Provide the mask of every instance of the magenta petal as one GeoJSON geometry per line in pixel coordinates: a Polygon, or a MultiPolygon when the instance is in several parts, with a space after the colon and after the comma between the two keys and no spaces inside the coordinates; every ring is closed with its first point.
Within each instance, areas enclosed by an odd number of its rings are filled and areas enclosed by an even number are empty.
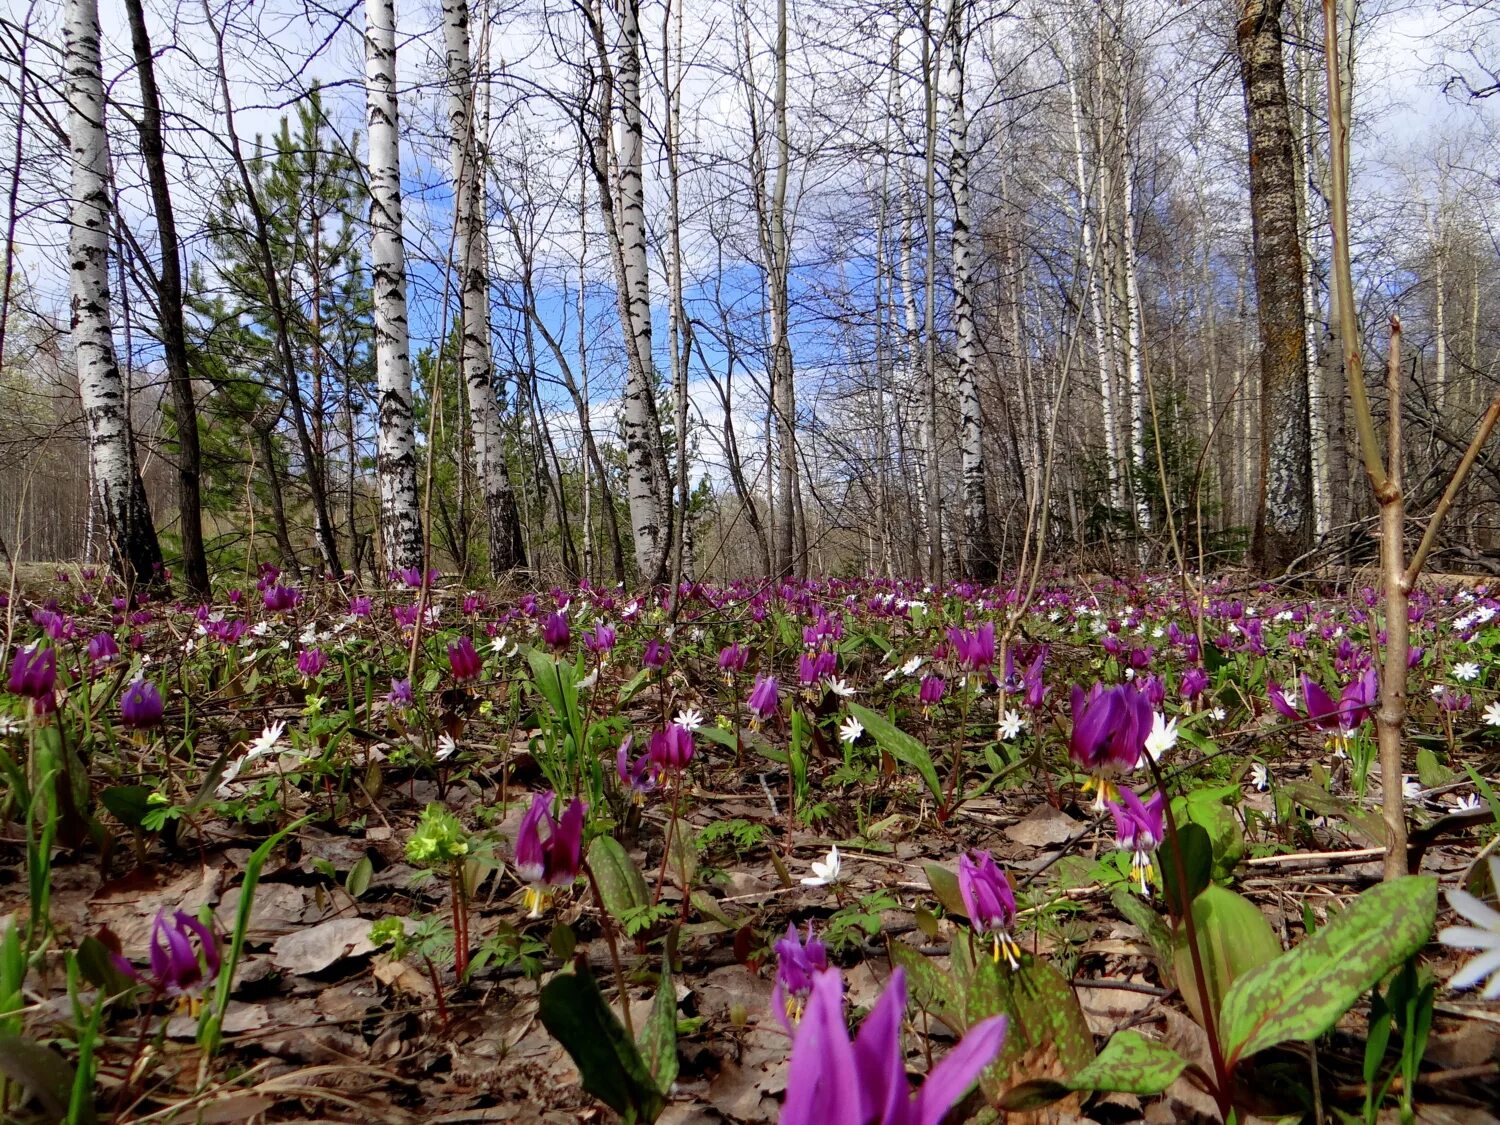
{"type": "Polygon", "coordinates": [[[786,1096],[780,1119],[781,1125],[866,1125],[868,1115],[862,1112],[862,1095],[853,1051],[844,1022],[842,980],[836,972],[820,974],[814,982],[811,997],[793,1042],[787,1075],[786,1096]]]}
{"type": "Polygon", "coordinates": [[[916,1125],[939,1125],[950,1108],[962,1098],[988,1065],[997,1057],[1003,1045],[1007,1028],[1007,1018],[1003,1015],[989,1018],[971,1027],[960,1042],[929,1073],[916,1099],[915,1110],[907,1119],[916,1125]]]}
{"type": "Polygon", "coordinates": [[[1268,681],[1268,694],[1273,707],[1287,719],[1294,722],[1300,721],[1301,715],[1287,700],[1279,684],[1274,681],[1268,681]]]}
{"type": "Polygon", "coordinates": [[[909,1096],[901,1037],[901,1029],[906,1007],[906,993],[903,969],[896,968],[878,1001],[862,1023],[852,1046],[860,1085],[865,1099],[864,1118],[882,1122],[898,1122],[904,1120],[909,1096]]]}

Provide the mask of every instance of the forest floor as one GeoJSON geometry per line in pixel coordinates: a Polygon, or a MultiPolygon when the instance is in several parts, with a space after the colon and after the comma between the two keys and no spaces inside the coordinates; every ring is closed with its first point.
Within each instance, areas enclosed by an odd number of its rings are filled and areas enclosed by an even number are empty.
{"type": "MultiPolygon", "coordinates": [[[[1023,607],[1005,591],[857,580],[692,589],[675,608],[607,588],[473,594],[439,578],[427,593],[406,587],[354,601],[336,587],[297,589],[270,572],[208,608],[125,598],[104,579],[76,572],[24,586],[10,603],[5,660],[39,640],[57,653],[56,713],[38,717],[25,693],[0,693],[0,912],[27,954],[20,997],[0,993],[0,1117],[6,1120],[463,1122],[614,1121],[540,1016],[541,989],[562,970],[591,974],[617,1015],[624,982],[632,1032],[668,1025],[677,1042],[660,1121],[774,1121],[781,1110],[791,1041],[772,1000],[781,935],[810,926],[844,976],[850,1008],[869,1009],[900,964],[908,986],[906,1069],[922,1073],[979,1014],[1010,1014],[1004,1073],[993,1068],[953,1118],[1170,1122],[1219,1119],[1198,1072],[1216,1074],[1179,925],[1158,877],[1144,896],[1110,814],[1095,811],[1080,762],[1071,759],[1075,685],[1130,683],[1178,725],[1157,765],[1181,822],[1205,829],[1204,878],[1257,908],[1280,949],[1295,950],[1381,880],[1380,789],[1367,714],[1340,740],[1272,705],[1275,685],[1293,711],[1311,705],[1301,672],[1338,695],[1370,666],[1377,615],[1364,591],[1289,591],[1225,581],[1190,599],[1174,579],[1054,581],[1023,607]],[[1014,937],[1026,966],[993,1004],[946,990],[984,977],[990,938],[968,922],[952,876],[962,853],[988,850],[1015,888],[1014,937]],[[585,872],[532,911],[514,850],[534,794],[551,789],[589,802],[585,872]],[[1067,1081],[1127,1028],[1174,1049],[1191,1067],[1157,1093],[1055,1089],[1062,1099],[1026,1112],[993,1109],[1024,1081],[1067,1081]],[[154,954],[173,949],[153,928],[179,911],[209,922],[224,976],[172,996],[154,954]],[[674,720],[695,729],[686,767],[632,775],[629,767],[674,720]],[[435,804],[456,817],[462,856],[446,867],[419,847],[435,804]],[[129,730],[122,698],[138,678],[160,690],[163,717],[129,730]],[[758,677],[778,678],[777,707],[761,721],[749,709],[758,677]],[[86,1106],[67,1107],[79,1068],[93,1070],[86,1106]],[[204,1048],[203,1013],[216,1013],[223,1043],[204,1048]],[[997,622],[1003,653],[971,652],[997,622]],[[96,660],[88,645],[105,633],[120,655],[96,660]],[[256,851],[265,857],[244,912],[245,881],[256,851]],[[814,877],[837,847],[838,879],[814,877]]],[[[1462,922],[1443,893],[1463,886],[1488,902],[1500,787],[1500,679],[1500,606],[1486,589],[1450,586],[1417,595],[1408,744],[1412,871],[1437,878],[1436,920],[1414,961],[1432,1021],[1410,1105],[1423,1121],[1492,1122],[1500,1102],[1500,1005],[1446,983],[1471,954],[1436,942],[1436,929],[1462,922]]],[[[1401,1067],[1402,1026],[1368,1059],[1371,1030],[1391,1026],[1362,986],[1333,1025],[1310,1040],[1274,1043],[1238,1066],[1236,1104],[1263,1119],[1398,1120],[1406,1079],[1367,1097],[1401,1067]]],[[[1266,956],[1228,949],[1207,985],[1215,1001],[1266,956]]],[[[1122,779],[1146,795],[1156,773],[1143,762],[1122,779]]]]}

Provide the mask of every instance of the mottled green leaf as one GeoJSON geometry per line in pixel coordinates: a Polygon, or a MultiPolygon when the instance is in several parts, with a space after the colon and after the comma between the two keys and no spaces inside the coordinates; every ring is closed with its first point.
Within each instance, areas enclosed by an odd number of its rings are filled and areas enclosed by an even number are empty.
{"type": "Polygon", "coordinates": [[[669,1091],[678,1073],[679,1063],[677,1051],[677,1000],[669,968],[664,964],[650,1014],[638,1037],[638,1046],[659,1090],[664,1095],[669,1091]]]}
{"type": "Polygon", "coordinates": [[[1150,1039],[1135,1031],[1127,1029],[1114,1033],[1096,1059],[1074,1075],[1067,1084],[1073,1089],[1130,1093],[1142,1096],[1152,1096],[1165,1091],[1187,1066],[1187,1061],[1163,1043],[1150,1039]]]}
{"type": "Polygon", "coordinates": [[[967,918],[967,908],[964,904],[957,876],[952,870],[937,864],[925,864],[924,870],[933,893],[948,914],[967,918]]]}
{"type": "Polygon", "coordinates": [[[904,969],[908,987],[918,1007],[941,1021],[957,1034],[961,1034],[966,1028],[960,994],[952,975],[940,969],[917,949],[896,939],[890,943],[890,958],[894,964],[904,969]]]}
{"type": "Polygon", "coordinates": [[[1220,1023],[1227,1059],[1231,1066],[1243,1058],[1282,1042],[1312,1040],[1329,1030],[1345,1012],[1389,972],[1426,944],[1435,922],[1437,882],[1431,876],[1406,876],[1370,889],[1293,951],[1240,976],[1224,999],[1220,1023]]]}
{"type": "Polygon", "coordinates": [[[650,904],[650,897],[644,878],[636,865],[620,843],[611,836],[595,837],[588,851],[588,863],[606,908],[616,920],[622,920],[632,913],[638,912],[650,904]]]}
{"type": "Polygon", "coordinates": [[[0,1039],[0,1074],[21,1086],[34,1099],[46,1121],[61,1121],[67,1116],[74,1080],[74,1068],[67,1060],[55,1051],[25,1037],[4,1034],[0,1039]]]}
{"type": "Polygon", "coordinates": [[[1218,1012],[1233,983],[1245,973],[1278,957],[1282,951],[1280,943],[1259,908],[1239,894],[1211,883],[1193,901],[1193,915],[1208,994],[1206,1007],[1199,993],[1188,945],[1185,925],[1180,925],[1175,932],[1172,975],[1191,1012],[1200,1023],[1204,1023],[1218,1012]]]}
{"type": "Polygon", "coordinates": [[[1124,886],[1116,886],[1111,893],[1111,900],[1117,911],[1128,922],[1140,929],[1152,948],[1160,968],[1170,972],[1172,961],[1172,940],[1171,933],[1163,919],[1154,911],[1149,903],[1124,886]]]}
{"type": "Polygon", "coordinates": [[[928,748],[915,738],[899,729],[883,715],[864,706],[850,702],[848,706],[849,712],[856,717],[880,748],[897,760],[916,770],[935,799],[941,804],[945,796],[928,748]]]}
{"type": "Polygon", "coordinates": [[[982,1082],[992,1098],[1028,1076],[1017,1071],[1018,1064],[1027,1053],[1050,1045],[1065,1077],[1082,1069],[1093,1059],[1093,1040],[1085,1018],[1069,981],[1047,962],[1022,953],[1020,968],[1013,970],[989,956],[978,957],[965,997],[965,1018],[970,1025],[992,1015],[1003,1014],[1009,1017],[1005,1044],[999,1056],[985,1072],[982,1082]]]}
{"type": "Polygon", "coordinates": [[[654,1122],[665,1106],[662,1095],[641,1054],[603,998],[592,977],[565,972],[554,977],[541,991],[539,1015],[545,1027],[565,1048],[579,1070],[583,1087],[621,1115],[625,1122],[654,1122]]]}
{"type": "Polygon", "coordinates": [[[1367,843],[1373,846],[1383,846],[1385,842],[1385,829],[1383,820],[1375,813],[1362,810],[1347,800],[1335,797],[1315,783],[1307,781],[1294,781],[1280,786],[1282,794],[1319,816],[1345,823],[1367,843]]]}

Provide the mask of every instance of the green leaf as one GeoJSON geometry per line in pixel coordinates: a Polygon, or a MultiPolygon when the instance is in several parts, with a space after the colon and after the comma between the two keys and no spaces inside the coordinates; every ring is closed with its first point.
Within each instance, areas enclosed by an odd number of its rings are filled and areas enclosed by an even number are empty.
{"type": "Polygon", "coordinates": [[[964,1018],[962,1001],[954,976],[942,971],[917,949],[899,940],[892,940],[889,949],[892,963],[904,969],[908,986],[917,1005],[949,1027],[956,1034],[962,1034],[968,1023],[964,1018]]]}
{"type": "Polygon", "coordinates": [[[1093,1058],[1093,1038],[1069,981],[1047,962],[1023,953],[1020,968],[1012,970],[989,956],[978,957],[965,998],[964,1015],[970,1026],[991,1015],[1006,1014],[1010,1020],[1001,1054],[985,1071],[982,1081],[987,1094],[993,1099],[1028,1076],[1018,1070],[1018,1063],[1032,1050],[1050,1045],[1055,1053],[1055,1060],[1069,1076],[1084,1068],[1093,1058]]]}
{"type": "Polygon", "coordinates": [[[1036,1079],[1013,1088],[1000,1101],[1006,1110],[1034,1110],[1061,1099],[1070,1093],[1080,1091],[1119,1092],[1151,1097],[1164,1092],[1187,1067],[1188,1062],[1166,1045],[1148,1038],[1133,1030],[1123,1030],[1113,1035],[1096,1059],[1067,1080],[1036,1079]]]}
{"type": "Polygon", "coordinates": [[[1418,750],[1416,760],[1418,779],[1423,788],[1434,788],[1444,785],[1453,780],[1456,775],[1454,771],[1440,763],[1434,751],[1430,748],[1425,747],[1418,750]]]}
{"type": "Polygon", "coordinates": [[[1426,943],[1435,922],[1437,881],[1429,876],[1406,876],[1364,891],[1349,907],[1289,953],[1240,976],[1225,998],[1219,1026],[1229,1064],[1279,1043],[1312,1040],[1324,1033],[1377,982],[1426,943]]]}
{"type": "Polygon", "coordinates": [[[1304,781],[1294,781],[1281,786],[1282,793],[1319,816],[1346,823],[1354,832],[1372,846],[1385,846],[1385,829],[1383,820],[1373,812],[1362,811],[1344,799],[1334,797],[1315,783],[1304,781]]]}
{"type": "Polygon", "coordinates": [[[1164,900],[1169,911],[1174,918],[1182,918],[1186,911],[1186,904],[1193,901],[1211,881],[1213,858],[1212,842],[1208,832],[1198,825],[1178,823],[1175,841],[1170,837],[1161,846],[1157,859],[1162,879],[1164,900]],[[1174,857],[1174,850],[1180,850],[1187,887],[1184,893],[1178,886],[1178,866],[1174,857]]]}
{"type": "Polygon", "coordinates": [[[677,1049],[677,1001],[669,967],[664,963],[658,987],[648,1019],[638,1038],[638,1046],[660,1092],[664,1095],[669,1092],[678,1072],[679,1064],[677,1049]]]}
{"type": "Polygon", "coordinates": [[[592,977],[570,973],[557,974],[541,991],[539,1015],[545,1027],[565,1048],[580,1072],[583,1087],[621,1115],[625,1122],[654,1122],[664,1107],[664,1099],[641,1054],[603,998],[592,977]]]}
{"type": "Polygon", "coordinates": [[[105,996],[118,996],[132,989],[133,983],[114,962],[110,952],[98,938],[88,935],[80,943],[76,955],[77,965],[84,978],[100,989],[105,996]]]}
{"type": "Polygon", "coordinates": [[[345,882],[345,889],[350,896],[356,899],[360,898],[369,887],[373,874],[373,865],[368,855],[362,855],[349,872],[345,882]]]}
{"type": "Polygon", "coordinates": [[[937,864],[925,864],[924,870],[934,894],[947,913],[967,918],[967,908],[964,903],[956,874],[949,869],[937,864]]]}
{"type": "Polygon", "coordinates": [[[848,708],[875,740],[878,746],[897,760],[916,770],[936,800],[941,804],[944,798],[942,786],[928,749],[915,738],[899,729],[883,715],[859,704],[849,702],[848,708]]]}
{"type": "Polygon", "coordinates": [[[103,806],[123,824],[132,829],[141,829],[143,820],[151,810],[149,800],[154,791],[151,787],[142,785],[108,787],[102,790],[98,797],[103,806]]]}
{"type": "Polygon", "coordinates": [[[1123,886],[1116,886],[1111,893],[1111,900],[1116,909],[1125,920],[1140,929],[1150,944],[1160,967],[1170,972],[1172,961],[1172,941],[1171,932],[1161,917],[1155,913],[1148,903],[1123,886]]]}
{"type": "MultiPolygon", "coordinates": [[[[640,670],[620,687],[617,698],[618,705],[622,707],[629,702],[649,679],[652,669],[648,667],[640,670]]],[[[698,733],[703,733],[708,728],[704,728],[698,733]]]]}
{"type": "Polygon", "coordinates": [[[1249,971],[1279,957],[1282,951],[1280,943],[1259,908],[1238,894],[1215,884],[1209,884],[1193,902],[1193,916],[1208,995],[1206,1006],[1199,994],[1184,924],[1178,927],[1175,934],[1173,957],[1173,977],[1195,1019],[1204,1024],[1219,1012],[1225,997],[1236,980],[1249,971]]]}
{"type": "MultiPolygon", "coordinates": [[[[1227,880],[1244,854],[1245,848],[1243,834],[1238,820],[1225,802],[1225,795],[1221,789],[1197,789],[1173,800],[1173,809],[1180,831],[1184,824],[1194,824],[1203,828],[1209,835],[1211,846],[1211,876],[1216,880],[1227,880]]],[[[1236,797],[1240,792],[1236,785],[1232,791],[1236,797]]]]}
{"type": "Polygon", "coordinates": [[[650,904],[650,896],[640,870],[619,842],[609,836],[599,836],[591,843],[588,854],[588,863],[605,906],[612,916],[623,923],[626,917],[639,912],[650,904]]]}
{"type": "Polygon", "coordinates": [[[0,1074],[26,1089],[36,1102],[47,1121],[60,1122],[67,1116],[74,1082],[74,1067],[57,1052],[29,1038],[4,1034],[0,1039],[0,1074]]]}

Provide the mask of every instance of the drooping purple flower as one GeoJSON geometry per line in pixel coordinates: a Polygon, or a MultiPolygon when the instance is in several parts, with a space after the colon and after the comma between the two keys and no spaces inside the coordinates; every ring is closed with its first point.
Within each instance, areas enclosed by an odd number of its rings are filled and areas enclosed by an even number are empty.
{"type": "Polygon", "coordinates": [[[659,669],[665,666],[670,656],[669,646],[662,640],[654,638],[646,644],[643,656],[643,663],[649,667],[659,669]]]}
{"type": "Polygon", "coordinates": [[[554,612],[544,618],[541,629],[542,637],[545,644],[554,649],[559,650],[567,649],[571,636],[568,618],[560,612],[554,612]]]}
{"type": "Polygon", "coordinates": [[[162,993],[172,996],[196,993],[216,978],[220,967],[220,957],[217,938],[202,922],[179,909],[169,919],[163,910],[158,912],[153,923],[150,939],[149,954],[154,986],[162,993]]]}
{"type": "Polygon", "coordinates": [[[302,649],[298,654],[297,663],[299,673],[304,677],[311,679],[317,678],[326,669],[328,662],[328,657],[322,650],[315,648],[302,649]]]}
{"type": "Polygon", "coordinates": [[[614,627],[605,623],[600,623],[596,628],[585,635],[584,643],[587,650],[601,657],[609,653],[615,646],[617,642],[617,633],[614,627]]]}
{"type": "Polygon", "coordinates": [[[87,648],[87,655],[92,664],[97,665],[108,663],[119,655],[119,647],[114,635],[106,631],[102,631],[90,639],[87,648]]]}
{"type": "Polygon", "coordinates": [[[410,588],[419,588],[422,583],[422,569],[418,567],[405,567],[394,572],[396,577],[405,585],[410,588]]]}
{"type": "Polygon", "coordinates": [[[904,970],[896,968],[872,1011],[866,1016],[853,1042],[849,1038],[843,1000],[843,982],[837,970],[816,974],[804,1015],[794,1036],[780,1121],[789,1125],[938,1125],[998,1054],[1005,1040],[1006,1016],[991,1017],[973,1025],[958,1044],[929,1073],[915,1097],[911,1096],[900,1035],[906,1007],[904,970]]]}
{"type": "Polygon", "coordinates": [[[632,763],[629,756],[633,741],[633,736],[626,736],[618,749],[616,759],[616,772],[623,788],[631,794],[632,799],[638,802],[648,793],[657,788],[653,765],[649,752],[640,756],[632,763]]]}
{"type": "Polygon", "coordinates": [[[265,608],[272,612],[285,612],[294,608],[301,600],[300,592],[296,588],[273,585],[264,589],[263,600],[265,608]]]}
{"type": "Polygon", "coordinates": [[[761,675],[756,677],[747,701],[747,706],[756,721],[763,721],[776,713],[779,699],[778,686],[774,676],[761,675]]]}
{"type": "Polygon", "coordinates": [[[549,888],[570,885],[578,875],[582,856],[582,838],[586,808],[584,801],[574,798],[559,822],[550,814],[556,795],[550,791],[536,794],[520,825],[515,845],[515,862],[520,879],[527,884],[525,899],[530,915],[538,918],[549,896],[549,888]]]}
{"type": "Polygon", "coordinates": [[[1199,666],[1193,665],[1185,670],[1179,680],[1179,691],[1184,700],[1194,700],[1209,687],[1209,678],[1205,670],[1199,666]]]}
{"type": "Polygon", "coordinates": [[[1144,804],[1130,788],[1121,786],[1119,792],[1121,803],[1108,802],[1107,807],[1115,822],[1117,847],[1132,852],[1132,876],[1138,880],[1142,895],[1149,893],[1149,882],[1155,879],[1154,854],[1164,838],[1164,796],[1159,790],[1144,804]]]}
{"type": "Polygon", "coordinates": [[[649,758],[659,771],[679,771],[689,763],[694,753],[694,740],[690,730],[674,722],[669,724],[665,729],[653,732],[649,746],[649,758]]]}
{"type": "Polygon", "coordinates": [[[1020,950],[1008,933],[1016,915],[1014,896],[1007,877],[999,868],[990,852],[976,850],[959,856],[958,887],[975,934],[992,936],[993,956],[997,961],[1003,952],[1011,968],[1018,968],[1020,950]]]}
{"type": "Polygon", "coordinates": [[[372,602],[370,597],[361,595],[350,599],[348,610],[349,616],[356,618],[367,618],[371,615],[372,602]]]}
{"type": "Polygon", "coordinates": [[[137,679],[128,686],[121,697],[121,720],[130,729],[148,729],[160,723],[164,712],[164,705],[160,692],[154,683],[143,679],[137,679]]]}
{"type": "Polygon", "coordinates": [[[919,702],[925,707],[931,707],[937,704],[944,696],[946,689],[946,682],[942,677],[931,675],[922,678],[919,688],[919,702]]]}
{"type": "Polygon", "coordinates": [[[486,606],[486,600],[482,594],[467,594],[462,601],[462,612],[467,616],[471,616],[484,610],[486,606]]]}
{"type": "Polygon", "coordinates": [[[721,649],[718,659],[718,665],[721,671],[730,675],[742,672],[745,668],[748,660],[749,650],[736,642],[721,649]]]}
{"type": "Polygon", "coordinates": [[[1097,790],[1095,809],[1102,813],[1105,801],[1114,798],[1115,779],[1138,765],[1152,727],[1153,709],[1143,694],[1128,683],[1107,688],[1097,683],[1086,692],[1075,684],[1071,699],[1073,725],[1069,742],[1069,756],[1075,765],[1091,774],[1085,789],[1097,790]]]}
{"type": "Polygon", "coordinates": [[[10,692],[32,699],[35,709],[42,714],[48,713],[53,706],[56,677],[56,654],[54,649],[37,645],[18,648],[13,658],[7,683],[10,692]]]}
{"type": "Polygon", "coordinates": [[[466,635],[459,638],[458,642],[447,645],[447,652],[453,674],[460,681],[469,681],[478,677],[482,669],[482,662],[471,639],[466,635]]]}
{"type": "Polygon", "coordinates": [[[391,683],[391,689],[386,698],[387,703],[392,707],[399,710],[404,710],[414,705],[414,698],[412,684],[410,679],[393,679],[391,683]]]}
{"type": "Polygon", "coordinates": [[[772,1009],[790,1034],[811,991],[817,975],[829,969],[826,946],[814,935],[812,921],[807,923],[807,936],[805,945],[798,934],[794,924],[789,923],[785,935],[775,943],[774,948],[778,958],[776,976],[772,994],[772,1009]]]}
{"type": "Polygon", "coordinates": [[[949,642],[960,665],[972,671],[983,670],[993,664],[995,657],[995,627],[993,622],[985,622],[976,629],[971,630],[950,627],[947,634],[949,642]]]}

